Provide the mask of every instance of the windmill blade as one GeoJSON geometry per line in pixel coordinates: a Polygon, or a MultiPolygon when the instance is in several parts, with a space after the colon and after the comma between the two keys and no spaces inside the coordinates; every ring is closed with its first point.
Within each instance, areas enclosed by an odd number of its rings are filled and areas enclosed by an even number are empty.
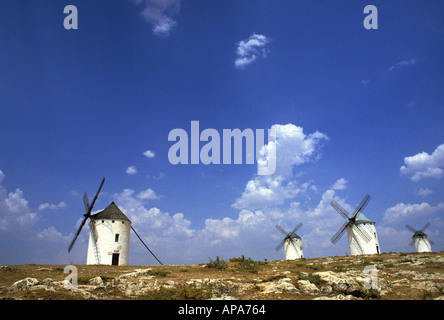
{"type": "Polygon", "coordinates": [[[366,243],[367,243],[371,240],[371,236],[363,229],[358,225],[357,225],[354,223],[352,223],[352,226],[356,228],[354,229],[359,233],[366,243]]]}
{"type": "Polygon", "coordinates": [[[88,217],[85,213],[84,218],[78,230],[69,246],[68,250],[68,254],[70,252],[74,244],[82,229],[85,223],[89,216],[88,217]]]}
{"type": "Polygon", "coordinates": [[[299,223],[288,235],[291,237],[294,233],[300,229],[303,224],[301,223],[299,223]]]}
{"type": "Polygon", "coordinates": [[[284,244],[287,238],[284,238],[275,249],[277,251],[279,251],[284,244]]]}
{"type": "Polygon", "coordinates": [[[89,204],[86,193],[85,194],[83,199],[84,201],[85,206],[88,206],[87,211],[84,215],[84,218],[78,230],[69,246],[68,250],[68,254],[70,252],[75,242],[87,220],[91,215],[91,211],[105,181],[105,177],[104,177],[96,194],[94,198],[92,203],[89,205],[89,204]]]}
{"type": "Polygon", "coordinates": [[[90,219],[90,227],[94,242],[97,242],[98,237],[95,221],[94,219],[90,219]]]}
{"type": "Polygon", "coordinates": [[[420,231],[424,232],[430,225],[430,224],[431,223],[427,222],[420,231]]]}
{"type": "Polygon", "coordinates": [[[365,207],[368,203],[371,198],[368,194],[363,198],[363,199],[359,205],[355,210],[353,213],[352,218],[356,217],[355,216],[358,212],[362,212],[365,207]]]}
{"type": "Polygon", "coordinates": [[[162,266],[163,264],[154,254],[148,247],[144,242],[140,236],[138,234],[135,229],[131,226],[131,228],[142,243],[154,257],[162,266]]]}
{"type": "Polygon", "coordinates": [[[83,197],[83,201],[85,206],[85,211],[88,212],[90,207],[89,201],[88,198],[87,193],[85,192],[83,197]]]}
{"type": "Polygon", "coordinates": [[[429,243],[432,245],[436,244],[431,240],[429,238],[429,243]]]}
{"type": "Polygon", "coordinates": [[[416,230],[407,224],[406,223],[405,227],[414,233],[416,232],[416,230]]]}
{"type": "Polygon", "coordinates": [[[334,200],[332,200],[330,204],[337,212],[341,214],[344,218],[349,219],[348,212],[334,200]]]}
{"type": "Polygon", "coordinates": [[[105,176],[102,180],[102,181],[98,190],[90,205],[88,210],[87,215],[90,215],[92,209],[97,199],[103,185],[105,181],[105,176]]]}
{"type": "Polygon", "coordinates": [[[293,247],[297,250],[299,247],[299,250],[302,250],[302,246],[300,244],[296,244],[294,239],[290,239],[290,241],[293,247]]]}
{"type": "Polygon", "coordinates": [[[289,234],[288,232],[283,229],[280,225],[276,224],[276,228],[280,231],[286,236],[290,235],[289,234]]]}
{"type": "Polygon", "coordinates": [[[336,244],[339,239],[341,238],[345,231],[347,226],[349,223],[349,221],[346,221],[338,231],[331,239],[331,242],[334,244],[336,244]]]}

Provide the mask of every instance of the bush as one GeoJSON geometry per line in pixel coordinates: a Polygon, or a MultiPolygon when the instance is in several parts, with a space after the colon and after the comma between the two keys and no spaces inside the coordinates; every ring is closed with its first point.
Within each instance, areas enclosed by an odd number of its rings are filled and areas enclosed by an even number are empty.
{"type": "Polygon", "coordinates": [[[218,258],[220,257],[218,255],[215,260],[211,260],[213,259],[209,258],[210,262],[206,264],[206,267],[210,268],[214,268],[217,269],[222,270],[227,268],[227,262],[222,259],[218,258]]]}
{"type": "Polygon", "coordinates": [[[249,258],[245,258],[244,254],[240,257],[238,258],[230,258],[229,261],[232,262],[236,263],[233,267],[239,271],[247,271],[253,273],[257,273],[259,265],[267,264],[265,263],[267,262],[254,261],[253,259],[249,258]]]}

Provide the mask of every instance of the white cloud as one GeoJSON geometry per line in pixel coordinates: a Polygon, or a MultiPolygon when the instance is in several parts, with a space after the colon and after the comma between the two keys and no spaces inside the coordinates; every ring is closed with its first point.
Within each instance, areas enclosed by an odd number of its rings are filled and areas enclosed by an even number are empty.
{"type": "Polygon", "coordinates": [[[242,209],[253,209],[282,204],[287,199],[291,199],[301,193],[305,193],[310,186],[310,183],[299,184],[295,181],[291,180],[293,173],[293,167],[311,161],[317,156],[317,152],[321,145],[321,141],[329,139],[326,135],[318,132],[308,135],[304,135],[303,128],[292,124],[280,125],[277,124],[270,127],[276,131],[276,141],[272,141],[262,147],[265,151],[276,147],[276,169],[274,175],[262,176],[255,176],[252,180],[248,181],[243,194],[232,205],[233,208],[242,209]]]}
{"type": "Polygon", "coordinates": [[[433,190],[432,190],[428,188],[421,188],[415,192],[417,195],[422,196],[424,197],[434,193],[433,190]]]}
{"type": "Polygon", "coordinates": [[[137,198],[141,199],[142,200],[153,200],[161,198],[150,188],[149,188],[144,191],[139,192],[137,196],[137,198]]]}
{"type": "Polygon", "coordinates": [[[141,13],[142,17],[147,21],[153,26],[153,33],[157,35],[168,35],[172,29],[177,23],[172,17],[178,14],[180,8],[180,4],[181,0],[134,0],[133,2],[138,5],[142,3],[144,7],[141,13]]]}
{"type": "Polygon", "coordinates": [[[268,52],[265,46],[269,42],[269,38],[264,35],[253,33],[247,40],[243,40],[239,42],[236,51],[237,57],[235,61],[235,67],[241,69],[245,67],[253,62],[259,57],[265,58],[268,52]]]}
{"type": "Polygon", "coordinates": [[[389,71],[391,71],[402,68],[407,66],[411,66],[416,64],[417,60],[415,58],[411,58],[411,59],[401,61],[389,67],[389,71]]]}
{"type": "Polygon", "coordinates": [[[425,202],[421,203],[421,204],[399,203],[392,207],[386,210],[383,217],[383,221],[387,223],[394,223],[402,221],[406,219],[425,216],[433,214],[436,212],[444,211],[444,202],[440,203],[436,206],[432,206],[425,202]]]}
{"type": "Polygon", "coordinates": [[[71,240],[71,236],[69,235],[64,235],[59,231],[52,226],[49,227],[37,233],[37,237],[40,239],[46,240],[54,242],[66,242],[71,240]]]}
{"type": "Polygon", "coordinates": [[[67,207],[66,206],[66,203],[62,201],[57,204],[53,204],[45,203],[40,204],[38,208],[38,211],[49,210],[54,210],[67,207]]]}
{"type": "Polygon", "coordinates": [[[348,181],[344,178],[340,178],[340,179],[336,181],[334,185],[332,187],[333,190],[342,190],[346,189],[346,185],[348,181]]]}
{"type": "Polygon", "coordinates": [[[29,211],[28,205],[28,201],[23,197],[23,191],[17,188],[15,192],[10,192],[5,200],[5,202],[10,212],[17,213],[25,212],[29,211]]]}
{"type": "Polygon", "coordinates": [[[126,173],[130,175],[133,175],[137,173],[137,168],[134,166],[130,166],[126,169],[126,173]]]}
{"type": "MultiPolygon", "coordinates": [[[[29,206],[28,200],[26,200],[22,190],[18,188],[13,192],[7,193],[6,189],[0,184],[0,233],[11,233],[18,236],[19,235],[26,236],[26,238],[33,238],[38,232],[39,234],[37,223],[39,221],[39,217],[29,206]]],[[[57,207],[64,207],[65,203],[61,201],[58,205],[43,204],[38,207],[52,208],[52,206],[57,207]]],[[[0,170],[0,183],[5,178],[5,174],[0,170]]]]}
{"type": "Polygon", "coordinates": [[[362,84],[366,87],[370,84],[371,80],[369,79],[363,79],[362,81],[361,79],[361,84],[362,84]]]}
{"type": "Polygon", "coordinates": [[[148,150],[144,152],[143,155],[150,159],[155,157],[155,153],[153,151],[149,150],[148,150]]]}
{"type": "Polygon", "coordinates": [[[430,155],[424,151],[413,156],[405,157],[404,160],[405,165],[400,168],[400,173],[403,175],[413,174],[410,178],[413,181],[419,181],[424,178],[433,178],[437,179],[442,177],[444,173],[443,169],[440,168],[444,166],[444,144],[442,144],[436,148],[434,152],[430,155]]]}

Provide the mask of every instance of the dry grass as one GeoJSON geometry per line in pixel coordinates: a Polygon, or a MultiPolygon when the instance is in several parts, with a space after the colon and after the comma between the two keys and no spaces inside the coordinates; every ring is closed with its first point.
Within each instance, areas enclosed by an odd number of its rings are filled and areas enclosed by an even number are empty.
{"type": "MultiPolygon", "coordinates": [[[[381,296],[374,292],[372,296],[364,298],[383,299],[431,299],[443,295],[444,281],[444,263],[436,261],[435,257],[444,257],[444,251],[435,253],[392,253],[364,256],[332,257],[294,260],[270,261],[254,261],[244,257],[231,259],[227,261],[215,259],[206,264],[163,266],[156,265],[146,266],[111,266],[77,265],[79,284],[88,284],[90,279],[99,276],[106,282],[137,269],[151,268],[150,275],[162,281],[171,280],[181,285],[173,289],[166,288],[137,297],[141,299],[205,299],[209,298],[208,294],[202,290],[185,286],[185,282],[194,279],[202,279],[206,278],[224,280],[228,280],[239,283],[250,283],[254,284],[277,280],[287,277],[297,280],[308,280],[318,286],[322,286],[322,281],[313,273],[321,271],[346,272],[351,270],[362,271],[366,265],[375,265],[379,272],[380,276],[389,281],[401,283],[396,288],[381,296]],[[436,287],[429,290],[412,289],[408,284],[415,281],[415,274],[422,274],[431,275],[436,287]]],[[[40,280],[50,278],[57,281],[62,281],[68,275],[64,273],[64,266],[56,265],[14,265],[4,269],[0,270],[0,297],[9,298],[34,299],[77,299],[68,291],[63,289],[52,292],[41,290],[29,290],[9,293],[8,288],[17,281],[31,276],[40,280]]],[[[260,295],[257,287],[253,287],[237,297],[241,299],[313,299],[315,296],[296,293],[287,293],[272,295],[260,295]]],[[[114,288],[106,294],[105,299],[130,299],[121,292],[114,288]]]]}

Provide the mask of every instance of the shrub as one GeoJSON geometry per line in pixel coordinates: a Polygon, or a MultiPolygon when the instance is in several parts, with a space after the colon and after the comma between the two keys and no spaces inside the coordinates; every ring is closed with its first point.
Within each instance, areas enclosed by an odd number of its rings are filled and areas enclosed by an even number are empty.
{"type": "Polygon", "coordinates": [[[222,270],[227,268],[227,262],[222,259],[218,258],[220,257],[218,255],[215,260],[211,260],[213,259],[209,258],[210,262],[206,264],[206,267],[210,268],[214,268],[217,269],[222,270]]]}

